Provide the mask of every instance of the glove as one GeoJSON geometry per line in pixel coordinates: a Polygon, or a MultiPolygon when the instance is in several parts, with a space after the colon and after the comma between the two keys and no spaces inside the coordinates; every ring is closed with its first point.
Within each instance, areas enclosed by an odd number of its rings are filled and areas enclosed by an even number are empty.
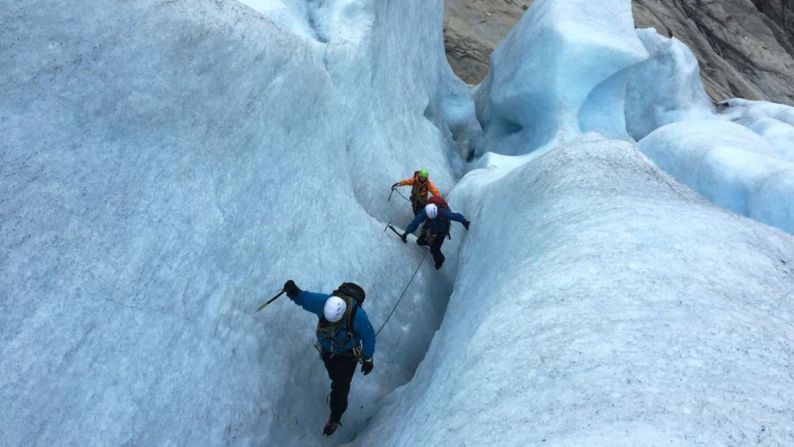
{"type": "Polygon", "coordinates": [[[407,235],[408,235],[407,231],[400,236],[403,242],[407,244],[407,235]]]}
{"type": "Polygon", "coordinates": [[[289,280],[284,284],[283,289],[291,300],[295,298],[300,294],[301,290],[295,283],[293,280],[289,280]]]}
{"type": "Polygon", "coordinates": [[[470,222],[471,221],[466,220],[462,223],[464,227],[467,231],[469,230],[470,222]]]}
{"type": "Polygon", "coordinates": [[[362,364],[361,371],[363,375],[367,375],[373,370],[374,366],[373,362],[370,358],[370,360],[364,360],[362,364]]]}

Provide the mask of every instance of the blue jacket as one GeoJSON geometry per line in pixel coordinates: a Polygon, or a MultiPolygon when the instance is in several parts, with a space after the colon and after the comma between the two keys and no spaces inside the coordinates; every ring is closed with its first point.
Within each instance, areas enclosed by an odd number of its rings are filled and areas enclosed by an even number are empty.
{"type": "MultiPolygon", "coordinates": [[[[462,214],[452,212],[449,209],[438,207],[438,216],[434,219],[429,219],[428,227],[432,233],[441,233],[445,234],[449,228],[450,222],[452,220],[462,223],[466,220],[462,214]]],[[[408,227],[406,232],[413,233],[421,223],[428,219],[427,214],[423,208],[415,217],[408,227]]]]}
{"type": "MultiPolygon", "coordinates": [[[[363,308],[359,306],[356,312],[352,323],[353,335],[353,340],[349,339],[347,335],[347,327],[341,327],[337,332],[333,341],[327,339],[318,334],[316,335],[322,351],[337,354],[346,353],[359,346],[363,343],[362,354],[362,358],[366,360],[372,359],[375,348],[375,333],[366,313],[363,308]]],[[[293,301],[304,309],[315,314],[322,319],[324,306],[326,301],[331,295],[320,293],[315,293],[302,291],[293,301]]]]}

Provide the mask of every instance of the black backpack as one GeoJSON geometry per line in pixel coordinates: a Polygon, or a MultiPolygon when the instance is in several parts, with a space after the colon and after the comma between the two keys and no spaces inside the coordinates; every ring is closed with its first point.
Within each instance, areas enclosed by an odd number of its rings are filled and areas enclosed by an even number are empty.
{"type": "Polygon", "coordinates": [[[358,285],[354,283],[350,282],[344,282],[331,294],[344,297],[345,296],[352,298],[356,302],[357,306],[356,307],[363,305],[366,297],[365,291],[358,285]]]}

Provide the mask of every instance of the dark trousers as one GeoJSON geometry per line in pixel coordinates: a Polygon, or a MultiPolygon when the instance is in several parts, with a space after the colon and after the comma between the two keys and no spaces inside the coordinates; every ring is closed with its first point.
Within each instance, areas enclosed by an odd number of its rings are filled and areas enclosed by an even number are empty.
{"type": "Polygon", "coordinates": [[[357,359],[351,356],[341,355],[336,355],[332,356],[328,353],[323,352],[322,357],[323,361],[331,381],[331,392],[330,399],[331,419],[335,421],[340,421],[342,414],[346,411],[348,404],[348,396],[357,363],[357,359]]]}
{"type": "Polygon", "coordinates": [[[412,196],[411,200],[412,208],[413,212],[415,216],[425,207],[426,203],[426,202],[421,201],[417,200],[412,196]]]}
{"type": "Polygon", "coordinates": [[[444,264],[445,257],[441,251],[441,247],[443,244],[447,234],[437,233],[431,233],[430,231],[423,228],[422,232],[417,240],[417,244],[421,246],[430,246],[430,250],[435,262],[435,268],[438,269],[444,264]]]}

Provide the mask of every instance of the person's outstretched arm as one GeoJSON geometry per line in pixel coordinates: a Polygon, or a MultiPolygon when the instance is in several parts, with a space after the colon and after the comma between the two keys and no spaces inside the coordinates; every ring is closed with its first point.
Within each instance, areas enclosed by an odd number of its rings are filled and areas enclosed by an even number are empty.
{"type": "Polygon", "coordinates": [[[442,210],[448,220],[453,220],[458,222],[462,224],[468,232],[470,222],[467,220],[465,218],[462,214],[453,212],[448,210],[442,210]]]}
{"type": "Polygon", "coordinates": [[[413,186],[414,182],[414,178],[412,177],[400,181],[394,184],[393,187],[400,186],[413,186]]]}
{"type": "Polygon", "coordinates": [[[291,279],[285,283],[284,289],[291,300],[296,304],[300,306],[304,309],[315,314],[319,317],[323,317],[323,310],[325,303],[329,296],[329,295],[321,293],[315,293],[301,290],[291,279]]]}

